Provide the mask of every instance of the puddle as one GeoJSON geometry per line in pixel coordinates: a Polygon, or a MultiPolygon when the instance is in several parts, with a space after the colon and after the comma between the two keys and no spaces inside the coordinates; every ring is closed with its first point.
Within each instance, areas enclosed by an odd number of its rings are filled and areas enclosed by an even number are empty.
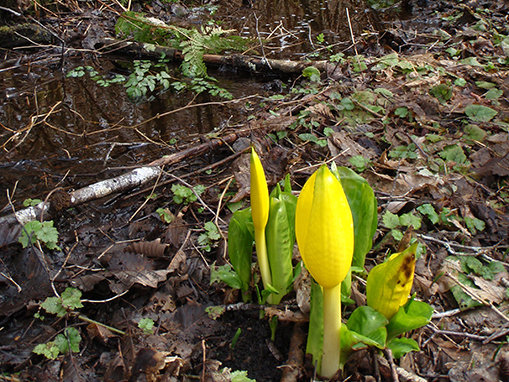
{"type": "MultiPolygon", "coordinates": [[[[156,95],[146,102],[134,103],[129,99],[122,84],[101,87],[87,76],[79,78],[66,78],[64,74],[79,65],[89,65],[103,72],[115,72],[117,68],[107,59],[92,60],[86,63],[66,59],[62,70],[53,69],[48,65],[33,64],[6,71],[0,72],[0,95],[3,101],[0,107],[0,122],[3,126],[0,137],[4,150],[0,157],[0,193],[5,197],[7,190],[17,189],[16,200],[21,201],[26,198],[43,198],[56,187],[79,188],[96,181],[117,175],[128,167],[147,163],[179,149],[179,145],[210,131],[245,120],[252,110],[247,110],[243,104],[217,105],[191,108],[158,118],[153,117],[184,107],[190,103],[205,103],[211,100],[208,96],[200,95],[195,100],[190,92],[178,94],[170,91],[156,95]]],[[[264,54],[268,58],[283,58],[302,59],[305,53],[322,50],[316,36],[323,32],[325,41],[321,45],[333,45],[332,52],[338,52],[351,45],[350,32],[359,35],[369,28],[368,16],[361,1],[315,0],[303,0],[299,2],[288,0],[255,0],[250,8],[236,4],[221,7],[213,17],[225,28],[237,30],[243,36],[264,40],[264,50],[247,54],[264,54]],[[350,10],[351,30],[346,17],[346,9],[350,10]]],[[[230,91],[234,98],[264,93],[263,85],[254,78],[241,78],[214,74],[219,80],[218,85],[230,91]]]]}

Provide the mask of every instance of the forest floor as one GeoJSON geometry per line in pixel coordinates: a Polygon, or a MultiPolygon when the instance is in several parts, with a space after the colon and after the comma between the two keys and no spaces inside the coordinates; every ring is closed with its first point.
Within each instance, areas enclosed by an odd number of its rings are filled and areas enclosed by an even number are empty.
{"type": "MultiPolygon", "coordinates": [[[[277,307],[242,302],[238,292],[220,281],[211,282],[211,271],[228,263],[227,244],[228,222],[234,210],[249,206],[249,146],[254,143],[264,165],[270,190],[288,174],[297,195],[307,178],[320,164],[332,162],[355,170],[371,184],[378,202],[378,227],[364,268],[368,271],[397,249],[406,232],[420,243],[412,294],[434,307],[432,322],[405,335],[416,340],[421,348],[394,361],[389,354],[366,349],[355,352],[342,374],[347,381],[509,381],[509,87],[509,4],[505,2],[412,2],[404,9],[390,8],[373,12],[366,27],[370,32],[355,36],[355,45],[348,42],[340,53],[315,36],[315,59],[335,57],[318,72],[308,71],[306,76],[276,72],[258,77],[266,82],[256,92],[228,101],[213,96],[198,106],[214,108],[213,115],[237,109],[236,121],[227,121],[210,133],[196,134],[176,145],[160,141],[157,136],[138,131],[139,124],[128,125],[131,116],[108,129],[119,141],[134,133],[143,155],[132,155],[113,147],[96,161],[104,167],[110,155],[116,168],[85,177],[70,170],[63,176],[49,176],[47,168],[33,163],[50,163],[52,155],[38,151],[39,158],[27,157],[44,133],[54,139],[52,149],[57,151],[67,139],[93,138],[105,130],[100,119],[83,121],[74,113],[84,132],[70,132],[70,126],[52,124],[57,115],[79,106],[65,101],[23,117],[23,109],[43,100],[8,87],[11,71],[22,70],[28,85],[35,74],[54,65],[69,73],[73,65],[52,40],[55,33],[72,49],[66,52],[74,59],[103,64],[109,59],[95,51],[102,38],[115,37],[112,27],[121,10],[117,4],[70,2],[23,10],[27,16],[1,11],[6,25],[29,23],[52,31],[36,43],[37,50],[2,49],[6,59],[1,68],[3,98],[0,140],[4,151],[0,159],[2,191],[8,190],[3,216],[25,208],[22,203],[28,196],[52,202],[38,241],[24,248],[17,240],[23,234],[19,223],[0,219],[0,380],[55,381],[248,381],[306,381],[314,378],[313,362],[304,356],[309,304],[304,297],[309,286],[299,282],[277,307]],[[113,194],[71,205],[59,198],[103,180],[160,159],[165,163],[156,177],[113,194]],[[20,168],[28,172],[29,182],[20,182],[15,193],[11,177],[20,168]],[[275,315],[279,321],[272,339],[270,323],[275,315]]],[[[365,272],[353,278],[352,305],[344,306],[345,321],[356,306],[365,304],[365,272]]],[[[156,1],[142,9],[159,19],[171,13],[156,1]]],[[[257,77],[260,73],[235,73],[222,67],[219,73],[241,78],[257,77]]],[[[192,103],[175,110],[175,114],[194,108],[192,103]]],[[[82,150],[95,150],[98,143],[82,150]]]]}

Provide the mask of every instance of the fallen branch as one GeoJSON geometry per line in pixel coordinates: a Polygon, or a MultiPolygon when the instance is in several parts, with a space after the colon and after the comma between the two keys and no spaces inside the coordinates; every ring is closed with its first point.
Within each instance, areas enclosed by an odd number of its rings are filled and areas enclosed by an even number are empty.
{"type": "Polygon", "coordinates": [[[213,139],[209,141],[173,154],[164,157],[150,163],[146,166],[138,168],[114,178],[101,181],[75,191],[70,193],[62,192],[55,193],[51,200],[42,202],[35,206],[18,211],[14,214],[9,215],[4,217],[0,217],[0,236],[0,245],[6,245],[17,241],[21,231],[19,224],[25,224],[30,221],[39,219],[43,220],[48,218],[50,207],[56,210],[72,207],[80,204],[107,196],[111,194],[132,189],[144,184],[158,177],[162,171],[161,167],[165,165],[171,165],[187,158],[198,156],[215,149],[234,142],[238,137],[247,135],[252,132],[248,129],[230,134],[222,138],[213,139]]]}
{"type": "Polygon", "coordinates": [[[299,378],[303,367],[304,355],[303,347],[305,342],[306,336],[302,327],[304,325],[301,323],[295,323],[289,349],[288,359],[285,365],[282,366],[282,375],[281,382],[296,382],[299,378]]]}

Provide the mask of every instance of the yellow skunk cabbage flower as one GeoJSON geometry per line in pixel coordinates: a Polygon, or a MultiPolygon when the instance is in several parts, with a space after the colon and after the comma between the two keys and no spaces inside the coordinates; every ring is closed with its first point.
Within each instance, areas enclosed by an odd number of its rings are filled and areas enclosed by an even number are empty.
{"type": "Polygon", "coordinates": [[[370,272],[367,279],[366,293],[367,305],[381,313],[389,320],[396,314],[400,307],[406,304],[412,287],[416,260],[415,255],[417,247],[417,242],[402,252],[391,255],[387,261],[374,267],[370,272]]]}
{"type": "Polygon", "coordinates": [[[323,349],[320,375],[330,380],[340,368],[341,291],[341,283],[346,276],[351,266],[354,248],[354,230],[352,214],[345,194],[341,184],[324,164],[307,180],[298,199],[296,210],[296,237],[304,264],[312,276],[323,287],[323,349]]]}
{"type": "Polygon", "coordinates": [[[351,266],[354,247],[354,231],[352,214],[347,199],[340,182],[324,164],[305,183],[298,200],[296,210],[296,236],[302,258],[306,267],[317,282],[324,288],[331,288],[341,283],[346,276],[351,266]]]}
{"type": "Polygon", "coordinates": [[[250,160],[251,211],[255,234],[255,240],[258,262],[265,290],[268,285],[272,283],[270,269],[267,254],[265,230],[268,221],[269,211],[269,197],[268,188],[262,164],[254,148],[252,148],[250,160]]]}

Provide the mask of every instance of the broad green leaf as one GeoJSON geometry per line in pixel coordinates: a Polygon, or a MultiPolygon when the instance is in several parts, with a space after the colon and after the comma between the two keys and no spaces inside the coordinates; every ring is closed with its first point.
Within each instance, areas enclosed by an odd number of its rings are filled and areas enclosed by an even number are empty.
{"type": "MultiPolygon", "coordinates": [[[[321,364],[323,349],[323,295],[321,286],[312,279],[311,285],[310,302],[310,314],[308,334],[308,338],[306,348],[306,354],[311,354],[313,365],[319,370],[321,370],[321,364]]],[[[343,343],[343,338],[341,338],[341,343],[343,343]]]]}
{"type": "Polygon", "coordinates": [[[66,354],[70,351],[75,353],[79,352],[79,344],[81,340],[81,337],[77,329],[73,327],[69,327],[64,330],[64,333],[56,336],[55,340],[55,344],[59,350],[61,354],[66,354]]]}
{"type": "Polygon", "coordinates": [[[499,89],[493,88],[489,90],[484,96],[487,100],[495,100],[501,97],[504,93],[504,91],[499,89]]]}
{"type": "Polygon", "coordinates": [[[394,358],[397,359],[401,358],[404,355],[412,351],[420,351],[419,347],[416,341],[410,338],[396,338],[391,341],[387,346],[392,352],[394,358]]]}
{"type": "Polygon", "coordinates": [[[367,181],[352,170],[345,167],[337,167],[333,164],[332,169],[332,173],[340,180],[351,210],[354,223],[354,253],[352,262],[352,266],[364,267],[365,258],[367,253],[371,250],[373,237],[378,224],[377,201],[372,188],[367,181]]]}
{"type": "Polygon", "coordinates": [[[447,162],[454,162],[458,164],[461,164],[466,162],[467,158],[461,146],[455,145],[449,145],[444,148],[441,152],[439,152],[440,157],[446,161],[447,162]]]}
{"type": "Polygon", "coordinates": [[[486,136],[487,132],[482,129],[479,126],[471,124],[469,124],[464,127],[464,131],[467,135],[468,139],[476,140],[477,141],[482,142],[486,136]]]}
{"type": "Polygon", "coordinates": [[[319,142],[318,141],[318,139],[314,134],[310,133],[301,133],[303,134],[299,134],[299,138],[304,141],[309,141],[315,143],[319,142]]]}
{"type": "Polygon", "coordinates": [[[387,339],[390,340],[399,335],[426,325],[430,322],[433,312],[433,308],[429,305],[423,302],[417,301],[410,299],[410,301],[405,305],[399,308],[398,312],[391,318],[387,327],[387,339]]]}
{"type": "Polygon", "coordinates": [[[467,58],[459,60],[460,63],[463,64],[468,65],[481,67],[483,65],[478,62],[476,57],[467,57],[467,58]]]}
{"type": "Polygon", "coordinates": [[[253,234],[249,228],[252,224],[251,208],[241,210],[237,210],[232,216],[229,224],[228,233],[228,252],[231,263],[241,282],[240,289],[244,292],[243,295],[247,292],[251,279],[252,254],[253,248],[253,234]]]}
{"type": "Polygon", "coordinates": [[[306,68],[305,68],[302,73],[303,76],[310,79],[311,81],[315,82],[319,82],[320,80],[320,71],[316,68],[311,66],[306,68]]]}
{"type": "Polygon", "coordinates": [[[269,218],[266,229],[267,252],[272,278],[272,286],[278,290],[279,294],[273,296],[272,304],[278,304],[287,292],[291,285],[293,278],[293,269],[292,262],[293,248],[295,241],[295,235],[294,231],[295,221],[295,210],[297,198],[291,194],[287,194],[288,205],[284,199],[279,184],[276,187],[275,196],[270,196],[269,218]],[[287,209],[294,209],[288,213],[287,209]]]}
{"type": "Polygon", "coordinates": [[[349,330],[357,333],[369,338],[375,342],[381,347],[385,346],[387,335],[386,325],[390,322],[380,313],[368,306],[360,306],[352,313],[347,322],[347,326],[349,330]]]}
{"type": "Polygon", "coordinates": [[[437,224],[439,221],[439,216],[432,205],[428,203],[426,203],[416,208],[420,213],[427,216],[430,221],[434,224],[437,224]]]}
{"type": "Polygon", "coordinates": [[[463,271],[467,274],[472,272],[478,275],[480,275],[483,267],[483,263],[474,256],[461,256],[459,257],[460,263],[463,271]]]}
{"type": "Polygon", "coordinates": [[[355,332],[350,330],[345,324],[342,323],[340,333],[341,351],[340,358],[341,356],[340,363],[343,366],[346,362],[351,354],[356,350],[364,349],[369,346],[373,346],[384,349],[384,346],[380,347],[378,343],[367,337],[355,332]]]}
{"type": "Polygon", "coordinates": [[[498,112],[488,107],[482,105],[474,104],[470,104],[465,109],[465,113],[471,120],[475,121],[484,122],[488,122],[497,115],[498,112]]]}
{"type": "Polygon", "coordinates": [[[242,281],[240,277],[229,265],[230,264],[226,264],[222,266],[217,266],[213,265],[210,269],[210,284],[221,281],[225,283],[232,288],[237,289],[242,289],[243,285],[242,281]]]}

